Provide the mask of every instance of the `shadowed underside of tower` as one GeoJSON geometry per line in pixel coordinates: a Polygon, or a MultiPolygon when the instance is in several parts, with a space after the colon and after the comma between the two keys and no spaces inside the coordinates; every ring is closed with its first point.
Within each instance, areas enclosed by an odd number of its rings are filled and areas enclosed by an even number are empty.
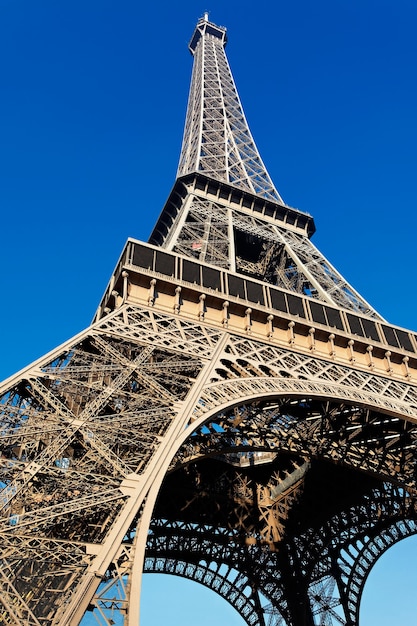
{"type": "Polygon", "coordinates": [[[343,278],[310,241],[315,229],[312,216],[284,204],[269,176],[250,133],[224,51],[227,32],[204,17],[198,23],[190,44],[194,65],[178,177],[147,244],[131,239],[127,242],[91,326],[3,383],[0,389],[1,430],[0,625],[74,626],[92,611],[100,624],[111,625],[122,616],[125,624],[138,626],[141,571],[169,573],[196,581],[221,594],[252,626],[357,626],[361,594],[368,573],[381,554],[396,542],[416,532],[417,339],[414,333],[388,324],[343,278]]]}

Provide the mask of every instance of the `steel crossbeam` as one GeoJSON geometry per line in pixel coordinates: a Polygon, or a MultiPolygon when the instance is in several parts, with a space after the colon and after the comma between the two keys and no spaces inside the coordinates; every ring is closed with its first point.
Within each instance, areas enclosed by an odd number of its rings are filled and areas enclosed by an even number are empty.
{"type": "Polygon", "coordinates": [[[198,23],[190,44],[194,65],[177,180],[148,245],[130,239],[91,326],[0,385],[0,625],[77,626],[89,610],[106,626],[122,621],[127,626],[138,626],[141,570],[175,574],[203,584],[225,598],[250,626],[357,626],[361,596],[366,577],[380,555],[397,541],[417,532],[417,335],[388,325],[309,241],[315,229],[312,217],[283,203],[265,167],[249,130],[225,53],[226,30],[211,23],[206,14],[198,23]]]}

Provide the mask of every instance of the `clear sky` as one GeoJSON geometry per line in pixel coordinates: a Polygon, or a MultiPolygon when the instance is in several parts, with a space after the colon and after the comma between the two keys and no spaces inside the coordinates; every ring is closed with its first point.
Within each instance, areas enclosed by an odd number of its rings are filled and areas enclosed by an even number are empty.
{"type": "MultiPolygon", "coordinates": [[[[0,54],[2,58],[0,108],[0,179],[2,303],[0,310],[0,378],[5,378],[89,325],[127,236],[146,240],[174,181],[181,142],[192,61],[186,47],[198,18],[209,8],[211,20],[228,28],[227,52],[252,133],[271,176],[286,203],[313,214],[318,229],[313,241],[355,288],[390,322],[417,330],[415,273],[417,129],[416,35],[417,3],[412,0],[295,0],[290,2],[219,0],[201,6],[196,0],[140,2],[133,0],[0,0],[0,54]]],[[[403,586],[412,582],[417,543],[409,540],[383,557],[369,579],[361,626],[416,623],[417,609],[412,603],[408,608],[403,586]],[[385,590],[384,575],[400,584],[399,591],[385,590]],[[396,595],[401,599],[402,616],[393,604],[396,595]]],[[[203,601],[193,592],[171,592],[191,609],[191,617],[157,616],[157,609],[171,605],[158,582],[146,586],[143,626],[203,624],[193,600],[203,603],[208,623],[241,624],[240,617],[215,617],[214,601],[203,601]]]]}

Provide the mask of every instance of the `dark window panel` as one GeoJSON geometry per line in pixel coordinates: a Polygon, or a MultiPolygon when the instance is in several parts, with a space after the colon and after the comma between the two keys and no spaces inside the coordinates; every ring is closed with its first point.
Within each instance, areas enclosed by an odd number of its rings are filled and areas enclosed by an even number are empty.
{"type": "Polygon", "coordinates": [[[188,192],[187,188],[184,184],[180,184],[182,185],[176,187],[176,190],[177,192],[180,197],[184,198],[187,196],[188,192]]]}
{"type": "Polygon", "coordinates": [[[399,347],[398,341],[394,331],[392,327],[382,325],[382,329],[386,339],[387,343],[391,346],[395,347],[399,347]]]}
{"type": "Polygon", "coordinates": [[[220,277],[220,272],[212,268],[202,266],[202,271],[203,283],[204,287],[220,290],[221,286],[220,277]]]}
{"type": "Polygon", "coordinates": [[[168,276],[173,276],[175,272],[175,257],[160,251],[156,251],[155,267],[155,271],[156,271],[168,276]]]}
{"type": "Polygon", "coordinates": [[[259,284],[248,281],[246,281],[247,296],[249,301],[263,305],[264,304],[264,300],[262,286],[259,284]]]}
{"type": "Polygon", "coordinates": [[[362,324],[365,332],[365,336],[375,341],[380,341],[375,322],[366,319],[362,319],[362,324]]]}
{"type": "Polygon", "coordinates": [[[404,331],[396,329],[396,334],[398,338],[400,345],[403,349],[410,351],[414,351],[409,335],[404,331]]]}
{"type": "Polygon", "coordinates": [[[305,318],[305,314],[302,299],[292,294],[287,294],[288,305],[289,307],[289,312],[293,315],[297,315],[300,317],[305,318]]]}
{"type": "Polygon", "coordinates": [[[184,259],[183,262],[182,276],[183,280],[187,281],[187,282],[200,284],[200,266],[197,264],[190,261],[184,259]]]}
{"type": "Polygon", "coordinates": [[[285,210],[279,207],[279,208],[276,209],[275,218],[278,220],[283,221],[286,213],[285,210]]]}
{"type": "Polygon", "coordinates": [[[285,295],[283,292],[272,289],[270,290],[272,307],[276,310],[282,311],[283,312],[287,312],[287,305],[285,295]]]}
{"type": "Polygon", "coordinates": [[[229,294],[233,296],[238,296],[245,299],[244,281],[240,278],[229,274],[228,280],[229,290],[229,294]]]}
{"type": "Polygon", "coordinates": [[[360,319],[357,317],[353,315],[348,313],[347,316],[351,332],[359,336],[364,336],[364,335],[360,319]]]}
{"type": "Polygon", "coordinates": [[[327,307],[325,307],[325,309],[327,316],[329,326],[336,328],[339,330],[344,330],[344,326],[341,317],[340,312],[334,309],[327,307]]]}
{"type": "Polygon", "coordinates": [[[133,264],[140,267],[148,269],[153,269],[153,263],[154,251],[144,246],[134,244],[133,260],[133,264]]]}
{"type": "Polygon", "coordinates": [[[325,316],[324,307],[321,305],[315,302],[310,302],[310,308],[312,316],[312,320],[318,323],[322,324],[327,325],[327,321],[325,316]]]}

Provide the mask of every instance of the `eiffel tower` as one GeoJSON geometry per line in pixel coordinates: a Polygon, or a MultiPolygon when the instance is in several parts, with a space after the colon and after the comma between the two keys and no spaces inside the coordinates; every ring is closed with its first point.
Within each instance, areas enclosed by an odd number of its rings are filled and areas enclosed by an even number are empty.
{"type": "Polygon", "coordinates": [[[225,54],[226,30],[210,22],[206,14],[197,24],[189,46],[195,61],[177,179],[147,244],[129,238],[90,327],[1,384],[1,514],[0,624],[38,626],[74,626],[92,611],[100,624],[138,625],[141,572],[165,572],[199,582],[225,598],[250,626],[358,626],[361,596],[368,573],[383,551],[417,531],[416,487],[417,335],[387,323],[343,278],[310,241],[315,229],[313,217],[285,204],[267,172],[249,130],[225,54]]]}

